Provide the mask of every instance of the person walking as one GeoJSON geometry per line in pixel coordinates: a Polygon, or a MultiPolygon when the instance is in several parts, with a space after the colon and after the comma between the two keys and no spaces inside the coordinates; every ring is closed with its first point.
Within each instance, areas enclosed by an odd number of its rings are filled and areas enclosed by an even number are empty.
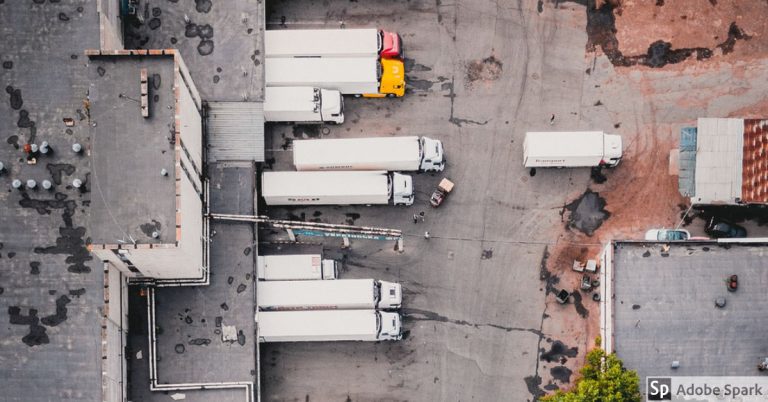
{"type": "Polygon", "coordinates": [[[429,231],[425,231],[424,236],[425,239],[429,240],[431,236],[430,237],[430,233],[429,231]]]}

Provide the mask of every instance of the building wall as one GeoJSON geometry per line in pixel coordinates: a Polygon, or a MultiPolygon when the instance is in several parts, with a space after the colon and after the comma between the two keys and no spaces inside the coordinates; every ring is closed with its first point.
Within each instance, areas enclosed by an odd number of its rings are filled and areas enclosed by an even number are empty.
{"type": "Polygon", "coordinates": [[[114,402],[121,402],[125,400],[127,381],[127,372],[126,357],[124,353],[128,328],[127,287],[124,277],[121,273],[109,264],[105,264],[104,313],[102,331],[102,375],[103,401],[114,402]]]}
{"type": "Polygon", "coordinates": [[[130,260],[142,273],[146,277],[161,279],[189,279],[198,278],[203,275],[203,267],[201,253],[195,253],[194,250],[186,250],[179,247],[171,247],[163,249],[157,248],[150,249],[146,248],[130,250],[130,260]]]}
{"type": "Polygon", "coordinates": [[[176,119],[183,148],[189,155],[194,166],[198,173],[202,173],[203,166],[202,145],[203,140],[202,129],[202,118],[201,113],[198,107],[199,103],[196,103],[190,90],[185,81],[181,78],[181,73],[177,73],[176,82],[179,83],[178,92],[178,100],[176,114],[176,119]]]}
{"type": "Polygon", "coordinates": [[[110,264],[114,267],[123,273],[125,276],[130,277],[136,276],[135,273],[131,272],[127,265],[121,261],[112,249],[104,249],[102,245],[93,245],[91,251],[100,261],[111,263],[110,264]]]}
{"type": "MultiPolygon", "coordinates": [[[[162,56],[172,54],[174,58],[175,130],[176,139],[175,150],[175,170],[174,168],[176,213],[175,220],[175,242],[164,244],[123,244],[91,245],[92,252],[103,261],[107,261],[128,277],[142,277],[158,279],[202,279],[206,268],[204,260],[205,250],[203,212],[203,139],[202,101],[180,54],[172,49],[166,50],[144,50],[107,52],[112,55],[129,57],[142,56],[162,56]],[[119,250],[125,254],[116,255],[119,250]]],[[[103,54],[99,51],[90,51],[90,54],[103,54]]]]}
{"type": "Polygon", "coordinates": [[[185,243],[184,248],[171,244],[153,244],[152,246],[144,244],[135,245],[95,245],[91,251],[100,260],[107,262],[126,277],[142,277],[160,279],[197,279],[202,277],[204,271],[202,243],[199,236],[197,246],[193,245],[194,241],[193,235],[202,235],[202,217],[200,217],[201,224],[198,229],[194,224],[189,225],[188,234],[189,241],[185,243]],[[128,264],[117,257],[115,253],[122,250],[124,258],[139,272],[132,272],[128,264]]]}

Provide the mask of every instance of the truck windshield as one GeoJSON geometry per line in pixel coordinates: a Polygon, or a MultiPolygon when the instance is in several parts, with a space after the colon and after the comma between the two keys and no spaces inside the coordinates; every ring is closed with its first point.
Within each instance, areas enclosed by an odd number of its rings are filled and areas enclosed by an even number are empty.
{"type": "Polygon", "coordinates": [[[374,281],[373,290],[373,294],[374,300],[377,304],[381,299],[381,283],[377,281],[374,281]]]}
{"type": "Polygon", "coordinates": [[[383,49],[384,38],[383,37],[383,31],[381,30],[378,31],[377,39],[378,53],[382,53],[381,52],[383,49]]]}

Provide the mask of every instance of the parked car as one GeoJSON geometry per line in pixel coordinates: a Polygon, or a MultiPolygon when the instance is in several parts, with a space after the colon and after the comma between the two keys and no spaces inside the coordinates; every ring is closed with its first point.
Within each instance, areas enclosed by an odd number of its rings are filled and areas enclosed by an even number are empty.
{"type": "Polygon", "coordinates": [[[742,238],[747,237],[747,230],[741,226],[713,217],[712,217],[705,228],[705,232],[713,238],[742,238]]]}
{"type": "Polygon", "coordinates": [[[430,204],[434,207],[440,206],[447,196],[452,190],[454,186],[454,183],[448,179],[443,178],[431,196],[430,200],[430,204]]]}
{"type": "Polygon", "coordinates": [[[690,233],[686,230],[682,229],[651,229],[645,233],[645,240],[654,241],[684,241],[690,239],[691,237],[690,233]]]}

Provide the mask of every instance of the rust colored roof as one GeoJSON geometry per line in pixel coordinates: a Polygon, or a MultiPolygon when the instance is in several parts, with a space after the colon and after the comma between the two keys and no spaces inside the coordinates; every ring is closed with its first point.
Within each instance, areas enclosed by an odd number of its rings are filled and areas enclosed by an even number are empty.
{"type": "Polygon", "coordinates": [[[744,119],[743,153],[742,176],[742,197],[741,202],[746,203],[768,203],[768,120],[760,119],[744,119]]]}

